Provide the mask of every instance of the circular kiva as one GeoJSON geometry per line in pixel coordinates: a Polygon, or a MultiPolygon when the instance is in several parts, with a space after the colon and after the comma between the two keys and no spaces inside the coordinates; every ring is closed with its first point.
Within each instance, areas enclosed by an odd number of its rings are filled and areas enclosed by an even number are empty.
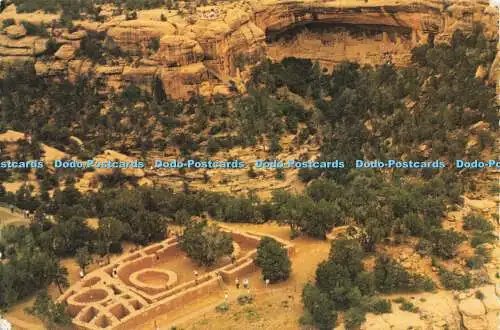
{"type": "Polygon", "coordinates": [[[105,287],[101,287],[95,288],[86,288],[68,298],[68,304],[74,306],[84,306],[91,303],[97,303],[101,302],[105,300],[113,295],[113,293],[110,288],[105,287]]]}
{"type": "Polygon", "coordinates": [[[146,292],[152,294],[160,293],[169,289],[176,285],[178,281],[177,275],[174,271],[160,269],[150,268],[146,268],[133,273],[130,275],[129,280],[133,286],[146,292]]]}

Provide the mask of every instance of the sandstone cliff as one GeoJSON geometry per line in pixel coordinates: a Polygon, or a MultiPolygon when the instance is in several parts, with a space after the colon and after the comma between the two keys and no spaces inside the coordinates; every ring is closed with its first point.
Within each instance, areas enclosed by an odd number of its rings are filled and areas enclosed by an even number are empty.
{"type": "MultiPolygon", "coordinates": [[[[0,63],[33,62],[39,74],[49,76],[68,76],[72,81],[79,75],[91,74],[103,78],[109,86],[118,89],[131,81],[148,89],[154,80],[159,79],[167,93],[176,98],[186,98],[195,93],[210,94],[218,85],[240,80],[240,72],[266,56],[279,60],[287,56],[309,58],[329,67],[343,60],[351,60],[374,65],[389,62],[404,66],[410,61],[412,48],[426,42],[430,39],[447,42],[455,30],[471,31],[475,23],[483,23],[487,38],[496,39],[498,12],[485,1],[470,2],[455,0],[398,1],[394,0],[357,0],[335,1],[303,0],[284,1],[272,0],[251,0],[200,7],[195,13],[189,14],[160,9],[140,12],[137,20],[126,20],[124,16],[107,17],[105,22],[74,22],[77,27],[76,32],[65,29],[52,29],[48,32],[60,47],[51,57],[46,55],[49,38],[26,34],[12,5],[0,14],[0,22],[5,18],[15,18],[18,24],[3,28],[0,37],[0,63]],[[107,48],[121,51],[123,58],[104,57],[94,64],[79,54],[78,49],[87,32],[101,35],[107,48]]],[[[21,16],[36,23],[44,20],[41,14],[37,16],[21,16]]],[[[483,68],[491,72],[490,79],[495,79],[496,68],[483,68]]]]}

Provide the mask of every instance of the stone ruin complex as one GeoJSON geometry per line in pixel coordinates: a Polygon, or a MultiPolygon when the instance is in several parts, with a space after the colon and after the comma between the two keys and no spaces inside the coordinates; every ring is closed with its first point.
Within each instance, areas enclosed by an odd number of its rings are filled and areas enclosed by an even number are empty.
{"type": "MultiPolygon", "coordinates": [[[[133,252],[127,253],[111,263],[88,274],[77,283],[69,288],[57,301],[66,304],[69,315],[73,318],[73,325],[80,329],[132,329],[154,318],[168,313],[178,307],[217,292],[221,292],[226,284],[231,285],[236,278],[241,278],[257,270],[254,260],[260,240],[264,235],[229,230],[226,226],[221,229],[232,234],[234,250],[232,257],[233,261],[228,260],[221,266],[194,279],[180,282],[175,269],[166,269],[162,267],[168,262],[186,256],[179,248],[177,239],[173,237],[133,252]]],[[[276,237],[272,237],[280,242],[291,256],[294,252],[294,245],[276,237]]]]}

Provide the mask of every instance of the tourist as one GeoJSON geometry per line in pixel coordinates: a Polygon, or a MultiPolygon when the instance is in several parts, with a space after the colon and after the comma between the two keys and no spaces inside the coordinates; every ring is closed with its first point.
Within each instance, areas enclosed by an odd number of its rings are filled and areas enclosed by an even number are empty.
{"type": "Polygon", "coordinates": [[[269,279],[265,279],[265,287],[268,288],[270,281],[269,279]]]}
{"type": "Polygon", "coordinates": [[[12,205],[10,205],[10,210],[13,215],[14,212],[14,206],[12,205]]]}
{"type": "Polygon", "coordinates": [[[158,325],[156,319],[154,322],[154,330],[160,330],[160,327],[158,325]]]}
{"type": "Polygon", "coordinates": [[[85,273],[83,269],[81,269],[79,275],[80,273],[80,278],[83,279],[85,275],[85,273]]]}
{"type": "Polygon", "coordinates": [[[198,272],[196,270],[192,273],[194,273],[195,279],[195,283],[197,286],[198,282],[198,272]]]}
{"type": "Polygon", "coordinates": [[[243,282],[243,287],[246,289],[250,288],[249,287],[249,281],[248,279],[244,279],[243,282]]]}
{"type": "Polygon", "coordinates": [[[240,285],[240,280],[237,278],[236,277],[235,282],[236,288],[239,289],[240,285]]]}

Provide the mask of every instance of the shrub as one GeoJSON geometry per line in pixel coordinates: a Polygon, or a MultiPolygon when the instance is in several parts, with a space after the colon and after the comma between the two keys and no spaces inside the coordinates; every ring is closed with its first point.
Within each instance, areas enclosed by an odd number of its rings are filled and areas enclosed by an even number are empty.
{"type": "Polygon", "coordinates": [[[225,302],[223,303],[222,303],[217,306],[216,307],[216,311],[220,313],[224,313],[228,311],[229,311],[229,304],[225,302]]]}
{"type": "Polygon", "coordinates": [[[368,307],[368,311],[377,314],[387,313],[391,313],[392,311],[392,306],[390,301],[386,299],[375,299],[375,301],[371,302],[368,307]]]}
{"type": "Polygon", "coordinates": [[[366,320],[365,314],[367,313],[360,308],[359,308],[353,307],[355,308],[351,308],[345,313],[344,318],[344,325],[346,329],[347,330],[354,329],[358,329],[366,320]]]}
{"type": "Polygon", "coordinates": [[[401,303],[400,309],[404,311],[406,311],[416,313],[419,311],[418,307],[413,304],[412,302],[405,300],[401,303]]]}
{"type": "Polygon", "coordinates": [[[47,42],[47,47],[46,54],[50,56],[54,55],[57,50],[58,50],[59,46],[55,39],[51,38],[49,38],[47,42]]]}
{"type": "Polygon", "coordinates": [[[463,275],[442,269],[440,271],[440,278],[441,282],[446,289],[459,290],[464,290],[472,287],[472,278],[470,274],[465,274],[463,275]]]}
{"type": "Polygon", "coordinates": [[[149,46],[150,49],[156,52],[160,47],[160,39],[158,38],[155,38],[151,39],[149,46]]]}
{"type": "Polygon", "coordinates": [[[484,258],[485,257],[476,255],[472,257],[467,259],[467,266],[472,269],[479,269],[483,267],[485,262],[484,258]]]}
{"type": "Polygon", "coordinates": [[[496,237],[493,233],[489,232],[476,231],[471,239],[471,245],[472,247],[476,247],[482,244],[489,243],[493,243],[496,241],[496,237]]]}
{"type": "Polygon", "coordinates": [[[238,296],[237,300],[240,305],[250,304],[252,303],[254,298],[250,295],[242,295],[238,296]]]}
{"type": "Polygon", "coordinates": [[[4,28],[12,25],[16,24],[16,21],[13,19],[11,18],[7,18],[9,19],[5,19],[2,21],[2,25],[4,28]]]}
{"type": "Polygon", "coordinates": [[[453,230],[433,229],[430,234],[430,239],[433,244],[433,251],[436,255],[446,259],[452,258],[455,254],[455,250],[458,245],[463,242],[467,238],[462,234],[458,233],[453,230]]]}
{"type": "Polygon", "coordinates": [[[483,217],[479,215],[469,215],[465,217],[464,216],[464,221],[463,228],[466,230],[476,230],[485,231],[485,232],[494,230],[494,228],[493,224],[483,217]]]}

